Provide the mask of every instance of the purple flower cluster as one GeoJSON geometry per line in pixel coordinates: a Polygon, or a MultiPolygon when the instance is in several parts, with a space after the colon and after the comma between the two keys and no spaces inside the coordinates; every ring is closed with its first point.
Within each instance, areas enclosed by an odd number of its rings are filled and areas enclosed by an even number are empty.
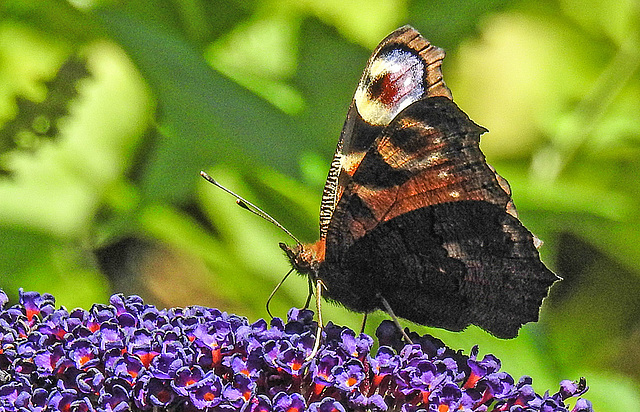
{"type": "MultiPolygon", "coordinates": [[[[570,411],[564,400],[586,392],[586,382],[563,381],[558,393],[539,395],[532,390],[530,377],[523,377],[517,382],[508,374],[500,371],[500,361],[490,354],[478,360],[476,347],[469,356],[453,351],[433,337],[412,335],[413,345],[402,346],[393,325],[383,322],[377,333],[382,345],[374,356],[371,352],[372,338],[332,324],[326,326],[320,351],[310,360],[316,325],[311,311],[292,309],[286,324],[280,319],[250,323],[244,318],[200,306],[160,310],[135,296],[112,295],[109,305],[96,304],[90,310],[57,308],[52,295],[20,291],[20,303],[7,308],[7,295],[0,290],[0,411],[145,411],[149,410],[277,412],[334,412],[380,410],[449,412],[454,411],[570,411]]],[[[573,403],[573,412],[592,412],[590,401],[580,398],[573,403]]]]}

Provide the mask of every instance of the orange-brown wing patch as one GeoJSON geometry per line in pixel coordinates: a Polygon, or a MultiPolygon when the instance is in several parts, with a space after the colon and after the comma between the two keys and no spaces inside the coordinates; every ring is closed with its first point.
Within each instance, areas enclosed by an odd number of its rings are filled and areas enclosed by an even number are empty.
{"type": "Polygon", "coordinates": [[[388,126],[360,162],[355,172],[343,173],[342,177],[345,188],[336,208],[343,210],[334,229],[349,232],[348,239],[355,241],[379,224],[414,210],[443,203],[473,200],[484,201],[498,205],[513,215],[515,209],[509,195],[508,184],[487,164],[479,146],[479,137],[485,130],[471,121],[453,102],[445,98],[439,97],[425,99],[415,103],[404,111],[388,126]]]}

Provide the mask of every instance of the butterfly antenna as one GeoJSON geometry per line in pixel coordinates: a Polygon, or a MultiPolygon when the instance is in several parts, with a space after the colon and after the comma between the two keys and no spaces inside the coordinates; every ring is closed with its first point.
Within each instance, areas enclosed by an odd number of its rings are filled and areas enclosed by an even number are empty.
{"type": "Polygon", "coordinates": [[[236,203],[241,207],[262,218],[279,228],[295,241],[299,246],[302,243],[290,232],[282,225],[272,217],[254,204],[243,198],[219,183],[209,175],[203,171],[199,172],[203,178],[224,191],[236,198],[236,203]]]}
{"type": "Polygon", "coordinates": [[[291,268],[287,273],[280,281],[275,287],[269,296],[266,303],[266,310],[269,315],[273,320],[274,317],[270,311],[270,302],[274,296],[281,286],[293,271],[295,269],[291,268]]]}

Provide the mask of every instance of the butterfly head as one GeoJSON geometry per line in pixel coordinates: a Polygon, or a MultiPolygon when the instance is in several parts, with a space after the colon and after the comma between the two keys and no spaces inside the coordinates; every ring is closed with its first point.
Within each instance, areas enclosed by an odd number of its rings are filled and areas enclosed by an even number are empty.
{"type": "Polygon", "coordinates": [[[310,275],[314,279],[317,275],[320,264],[324,261],[325,242],[322,239],[314,244],[298,244],[292,247],[291,247],[283,243],[278,244],[282,250],[284,250],[292,265],[300,274],[310,275]]]}

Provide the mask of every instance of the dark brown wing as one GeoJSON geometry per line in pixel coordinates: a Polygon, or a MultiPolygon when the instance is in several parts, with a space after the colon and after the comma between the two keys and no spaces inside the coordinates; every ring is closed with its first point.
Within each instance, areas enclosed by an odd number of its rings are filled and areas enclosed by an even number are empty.
{"type": "Polygon", "coordinates": [[[534,237],[516,218],[506,183],[487,164],[479,146],[479,136],[486,130],[471,121],[451,100],[445,97],[432,97],[414,102],[400,113],[373,143],[351,174],[342,171],[340,178],[344,187],[327,229],[325,259],[320,266],[319,275],[326,283],[330,297],[357,311],[369,311],[382,308],[377,294],[384,296],[398,315],[419,323],[458,331],[473,323],[502,338],[515,337],[521,324],[537,320],[539,307],[550,286],[557,278],[539,259],[534,237]]]}

